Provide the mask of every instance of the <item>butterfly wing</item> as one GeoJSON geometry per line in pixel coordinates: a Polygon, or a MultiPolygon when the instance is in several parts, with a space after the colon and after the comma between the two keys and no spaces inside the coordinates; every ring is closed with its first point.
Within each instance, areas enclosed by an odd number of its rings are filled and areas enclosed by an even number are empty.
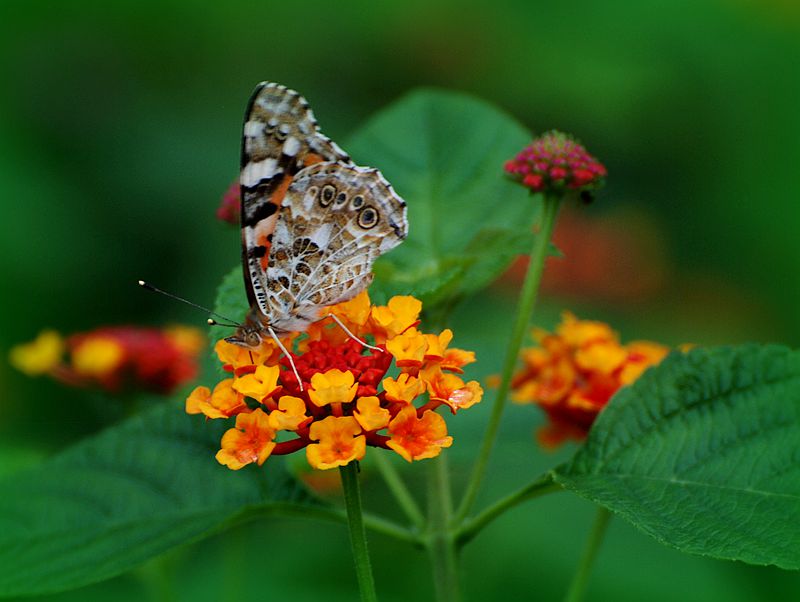
{"type": "Polygon", "coordinates": [[[296,92],[279,84],[263,82],[256,87],[251,97],[245,114],[242,141],[240,177],[242,252],[245,286],[250,304],[257,304],[262,313],[266,313],[266,264],[279,207],[294,175],[306,166],[323,161],[333,161],[351,165],[350,157],[332,141],[320,133],[317,123],[306,100],[296,92]]]}
{"type": "Polygon", "coordinates": [[[404,240],[407,235],[406,203],[394,191],[378,170],[325,161],[308,167],[297,173],[287,190],[275,229],[266,272],[268,315],[271,326],[280,331],[303,331],[311,323],[319,319],[320,310],[324,307],[348,300],[366,288],[372,280],[371,268],[375,259],[404,240]]]}

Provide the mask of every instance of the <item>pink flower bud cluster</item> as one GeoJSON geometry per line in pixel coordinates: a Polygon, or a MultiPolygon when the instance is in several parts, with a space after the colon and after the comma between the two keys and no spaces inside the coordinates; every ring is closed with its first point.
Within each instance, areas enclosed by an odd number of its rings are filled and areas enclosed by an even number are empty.
{"type": "Polygon", "coordinates": [[[535,139],[514,158],[505,163],[505,171],[534,192],[547,191],[561,192],[566,189],[582,191],[594,190],[600,187],[607,172],[605,168],[598,160],[588,153],[584,147],[568,135],[554,130],[546,133],[535,139]]]}

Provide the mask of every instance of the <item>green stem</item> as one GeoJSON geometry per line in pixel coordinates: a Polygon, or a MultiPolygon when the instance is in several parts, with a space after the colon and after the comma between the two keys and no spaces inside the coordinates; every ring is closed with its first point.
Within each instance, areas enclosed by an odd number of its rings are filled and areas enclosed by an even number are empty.
{"type": "Polygon", "coordinates": [[[347,514],[353,556],[362,602],[377,602],[375,587],[367,545],[366,536],[362,512],[361,496],[358,475],[358,464],[355,460],[340,468],[341,477],[347,514]]]}
{"type": "Polygon", "coordinates": [[[457,533],[456,541],[459,546],[464,545],[478,534],[478,532],[499,516],[511,508],[525,501],[553,492],[562,490],[561,486],[554,482],[550,474],[546,474],[517,491],[499,500],[463,525],[457,533]]]}
{"type": "Polygon", "coordinates": [[[542,273],[559,207],[562,197],[553,195],[544,195],[540,227],[530,254],[529,266],[520,295],[518,309],[511,337],[507,348],[500,382],[480,450],[476,459],[470,479],[456,517],[456,524],[461,523],[466,517],[474,502],[486,471],[487,465],[496,437],[518,355],[534,309],[542,273]]]}
{"type": "Polygon", "coordinates": [[[437,602],[456,602],[460,600],[458,562],[454,534],[451,528],[452,512],[452,502],[446,456],[444,452],[431,461],[428,490],[429,510],[429,531],[427,545],[432,567],[437,602]]]}
{"type": "Polygon", "coordinates": [[[393,465],[384,454],[378,452],[375,456],[376,465],[388,487],[399,505],[413,525],[414,525],[420,533],[425,528],[425,519],[419,507],[411,495],[408,489],[393,465]]]}
{"type": "Polygon", "coordinates": [[[583,599],[590,574],[595,559],[606,530],[611,514],[608,510],[603,507],[598,507],[595,520],[585,546],[582,556],[567,593],[564,599],[565,602],[579,602],[583,599]]]}

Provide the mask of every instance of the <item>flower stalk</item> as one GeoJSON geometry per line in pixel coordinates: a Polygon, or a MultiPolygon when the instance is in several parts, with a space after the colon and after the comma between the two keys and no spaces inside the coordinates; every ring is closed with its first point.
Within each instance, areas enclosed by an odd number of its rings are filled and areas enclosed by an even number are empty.
{"type": "Polygon", "coordinates": [[[457,602],[461,599],[459,583],[458,560],[454,534],[452,528],[452,501],[446,455],[441,454],[430,462],[428,495],[429,507],[429,532],[427,546],[432,568],[437,602],[457,602]]]}
{"type": "Polygon", "coordinates": [[[374,580],[367,545],[362,509],[360,486],[358,478],[358,462],[354,461],[340,467],[340,471],[348,522],[352,552],[362,602],[377,602],[374,580]]]}
{"type": "Polygon", "coordinates": [[[583,600],[591,570],[606,531],[608,523],[611,517],[610,511],[600,505],[597,511],[595,520],[588,538],[580,561],[569,588],[567,594],[564,598],[565,602],[579,602],[583,600]]]}
{"type": "Polygon", "coordinates": [[[456,524],[461,523],[470,511],[477,495],[487,468],[489,457],[493,448],[503,411],[505,407],[517,358],[535,305],[542,274],[559,208],[563,197],[558,194],[544,194],[539,231],[535,239],[530,255],[530,262],[520,296],[518,309],[513,329],[506,352],[500,382],[480,449],[473,468],[472,474],[456,516],[456,524]]]}

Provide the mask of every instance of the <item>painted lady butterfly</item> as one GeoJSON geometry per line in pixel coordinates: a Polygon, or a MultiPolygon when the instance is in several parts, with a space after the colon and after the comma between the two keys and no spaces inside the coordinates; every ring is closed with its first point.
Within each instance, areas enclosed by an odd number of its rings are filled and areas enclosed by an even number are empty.
{"type": "Polygon", "coordinates": [[[278,338],[289,333],[305,331],[309,325],[325,317],[324,308],[350,299],[366,288],[372,280],[371,266],[377,257],[402,242],[407,236],[406,205],[377,169],[356,166],[341,148],[321,133],[306,100],[296,92],[279,84],[264,82],[257,86],[248,104],[244,119],[240,174],[242,253],[245,285],[251,307],[244,322],[227,341],[247,347],[257,347],[266,336],[271,337],[282,347],[278,338]]]}

